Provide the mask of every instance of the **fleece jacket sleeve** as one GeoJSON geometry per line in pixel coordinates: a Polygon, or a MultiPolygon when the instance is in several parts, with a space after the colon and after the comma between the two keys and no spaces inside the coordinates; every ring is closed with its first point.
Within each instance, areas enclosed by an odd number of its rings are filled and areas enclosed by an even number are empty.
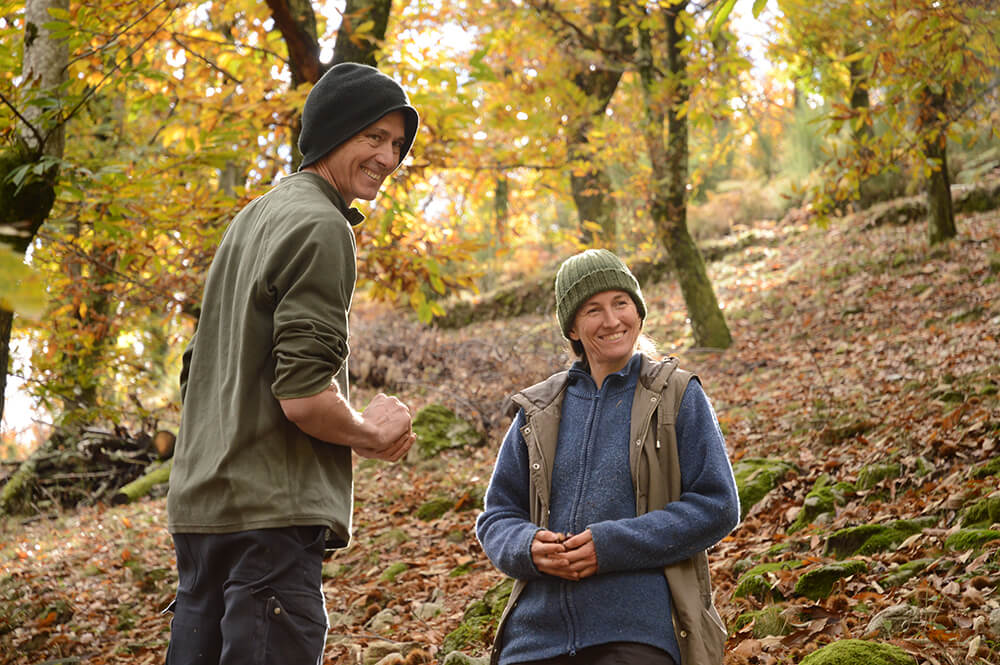
{"type": "Polygon", "coordinates": [[[698,381],[692,379],[684,393],[675,427],[677,435],[682,489],[680,499],[638,517],[596,523],[589,526],[593,535],[600,573],[663,567],[687,559],[717,543],[734,529],[739,519],[739,503],[736,485],[722,434],[714,412],[698,381]]]}
{"type": "Polygon", "coordinates": [[[524,415],[522,410],[515,418],[502,443],[485,498],[485,510],[477,518],[476,533],[484,551],[496,568],[506,575],[516,579],[528,580],[542,577],[532,561],[530,549],[533,538],[539,527],[530,521],[528,453],[520,428],[524,423],[524,415]]]}

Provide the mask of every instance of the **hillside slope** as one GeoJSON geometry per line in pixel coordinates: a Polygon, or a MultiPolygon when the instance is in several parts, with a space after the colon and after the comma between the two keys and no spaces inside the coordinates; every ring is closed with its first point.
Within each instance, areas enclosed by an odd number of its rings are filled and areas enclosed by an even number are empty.
{"type": "MultiPolygon", "coordinates": [[[[887,226],[866,230],[843,219],[829,228],[763,226],[756,231],[776,235],[775,245],[732,253],[709,267],[736,343],[724,353],[690,350],[682,299],[672,282],[646,286],[648,333],[700,377],[718,412],[734,462],[777,459],[788,464],[775,487],[749,508],[737,530],[711,553],[718,607],[733,631],[727,663],[792,663],[831,639],[866,637],[895,643],[924,663],[1000,663],[1000,542],[987,533],[1000,519],[990,511],[1000,478],[995,462],[1000,444],[1000,214],[986,213],[959,217],[960,238],[940,248],[927,248],[921,226],[887,226]],[[845,557],[855,566],[822,596],[806,597],[798,581],[839,561],[829,544],[845,528],[900,521],[919,524],[887,547],[845,557]],[[831,510],[793,529],[810,492],[838,486],[831,510]],[[976,502],[986,512],[984,537],[957,545],[953,537],[976,502]],[[870,630],[870,620],[888,607],[906,615],[890,633],[870,630]],[[760,564],[770,564],[750,593],[736,587],[760,564]],[[923,561],[919,574],[905,579],[900,565],[923,561]]],[[[448,331],[421,326],[402,313],[360,304],[352,320],[355,404],[362,404],[377,390],[396,393],[416,410],[438,401],[471,420],[488,435],[486,447],[445,451],[434,459],[396,464],[358,463],[354,544],[327,562],[325,587],[332,624],[324,662],[353,663],[373,657],[372,644],[414,652],[409,662],[440,662],[440,647],[468,606],[501,580],[481,552],[471,530],[498,444],[508,423],[502,412],[503,396],[568,364],[566,349],[550,316],[525,316],[448,331]],[[416,511],[431,498],[446,498],[444,516],[421,519],[416,511]]],[[[169,601],[176,581],[162,498],[118,508],[94,507],[32,521],[3,523],[0,550],[0,662],[162,663],[169,621],[158,613],[169,601]]],[[[464,650],[480,656],[483,646],[473,643],[464,650]]]]}

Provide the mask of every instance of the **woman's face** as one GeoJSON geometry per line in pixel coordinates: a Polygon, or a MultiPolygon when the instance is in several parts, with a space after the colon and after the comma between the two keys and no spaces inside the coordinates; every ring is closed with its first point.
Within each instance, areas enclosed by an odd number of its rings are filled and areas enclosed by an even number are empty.
{"type": "Polygon", "coordinates": [[[638,337],[641,331],[642,322],[634,302],[627,292],[619,290],[610,290],[596,294],[583,303],[577,311],[569,335],[570,339],[580,341],[584,348],[588,362],[592,370],[602,370],[606,373],[617,372],[625,366],[635,351],[638,337]]]}

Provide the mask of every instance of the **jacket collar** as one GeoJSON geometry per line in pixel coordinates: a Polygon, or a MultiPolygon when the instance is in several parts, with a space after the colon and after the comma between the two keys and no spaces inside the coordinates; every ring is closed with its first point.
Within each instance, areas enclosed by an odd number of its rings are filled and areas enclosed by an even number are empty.
{"type": "Polygon", "coordinates": [[[324,178],[316,173],[309,171],[300,171],[287,176],[281,180],[296,178],[304,178],[318,186],[323,193],[344,216],[352,227],[356,226],[365,220],[365,216],[357,208],[349,207],[340,192],[330,183],[324,178]]]}

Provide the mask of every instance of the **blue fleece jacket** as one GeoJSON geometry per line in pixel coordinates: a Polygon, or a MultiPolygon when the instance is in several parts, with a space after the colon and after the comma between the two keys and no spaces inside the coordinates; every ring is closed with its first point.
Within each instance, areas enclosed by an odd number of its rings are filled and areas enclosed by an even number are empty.
{"type": "Polygon", "coordinates": [[[662,567],[689,558],[724,538],[738,518],[738,500],[723,439],[713,410],[698,381],[690,381],[682,399],[676,425],[682,482],[682,500],[637,517],[629,460],[628,444],[632,398],[639,377],[640,357],[637,353],[622,371],[607,377],[600,389],[579,363],[571,369],[563,406],[551,488],[549,530],[576,534],[590,527],[594,539],[599,570],[595,575],[575,583],[539,573],[531,559],[530,544],[538,527],[529,521],[528,455],[520,429],[524,422],[524,411],[518,413],[504,440],[485,499],[485,509],[477,521],[477,535],[488,557],[502,573],[529,582],[505,625],[500,665],[554,657],[598,644],[622,641],[644,643],[663,649],[680,663],[680,656],[671,621],[671,599],[662,567]]]}

